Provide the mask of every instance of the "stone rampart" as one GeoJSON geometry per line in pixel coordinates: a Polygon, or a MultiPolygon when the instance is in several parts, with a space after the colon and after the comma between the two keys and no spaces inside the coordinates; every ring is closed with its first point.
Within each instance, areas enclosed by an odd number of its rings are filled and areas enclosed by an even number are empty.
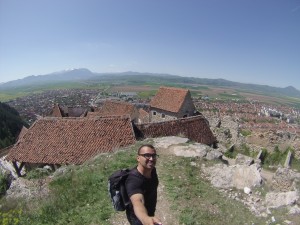
{"type": "Polygon", "coordinates": [[[206,144],[210,146],[215,146],[216,142],[216,139],[210,129],[209,124],[207,120],[204,116],[200,115],[198,116],[190,117],[174,120],[161,122],[142,124],[138,124],[134,126],[135,131],[137,139],[149,138],[153,138],[167,136],[181,136],[186,137],[191,140],[200,143],[206,144]]]}

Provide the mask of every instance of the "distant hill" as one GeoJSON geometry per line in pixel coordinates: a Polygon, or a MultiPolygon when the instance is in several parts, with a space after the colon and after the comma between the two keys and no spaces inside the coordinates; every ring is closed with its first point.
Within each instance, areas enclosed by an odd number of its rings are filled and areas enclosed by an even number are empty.
{"type": "Polygon", "coordinates": [[[162,84],[168,82],[180,84],[207,85],[217,87],[226,87],[251,92],[276,96],[284,96],[300,98],[300,91],[291,86],[283,88],[275,87],[266,85],[248,84],[230,81],[223,79],[214,79],[190,77],[184,77],[175,75],[165,74],[143,73],[136,72],[110,73],[96,73],[84,68],[76,69],[57,72],[45,75],[34,75],[26,77],[22,79],[12,81],[0,84],[0,90],[6,90],[29,86],[42,85],[60,82],[111,82],[132,84],[145,83],[149,82],[152,83],[160,83],[162,84]]]}

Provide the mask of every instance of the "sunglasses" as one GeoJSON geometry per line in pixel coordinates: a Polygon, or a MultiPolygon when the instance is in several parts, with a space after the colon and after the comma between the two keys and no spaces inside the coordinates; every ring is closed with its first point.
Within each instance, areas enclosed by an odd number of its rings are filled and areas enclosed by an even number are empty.
{"type": "Polygon", "coordinates": [[[146,153],[144,154],[139,154],[137,155],[142,156],[146,158],[146,159],[150,159],[152,156],[152,159],[155,159],[159,157],[159,155],[155,154],[146,153]]]}

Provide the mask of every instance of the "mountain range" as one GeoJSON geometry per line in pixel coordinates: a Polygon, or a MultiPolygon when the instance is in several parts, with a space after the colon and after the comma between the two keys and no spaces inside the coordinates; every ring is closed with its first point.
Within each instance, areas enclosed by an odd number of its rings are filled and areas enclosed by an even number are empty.
{"type": "Polygon", "coordinates": [[[235,82],[222,79],[214,79],[190,77],[184,77],[176,75],[149,73],[142,73],[129,71],[120,73],[96,73],[84,68],[67,70],[44,75],[34,75],[0,84],[0,90],[7,90],[21,87],[47,84],[61,82],[108,82],[121,81],[131,83],[140,83],[151,82],[160,83],[168,82],[186,84],[192,84],[205,85],[219,87],[225,87],[262,94],[267,93],[268,95],[285,96],[300,98],[300,91],[292,86],[289,86],[284,88],[274,87],[266,85],[250,84],[235,82]]]}

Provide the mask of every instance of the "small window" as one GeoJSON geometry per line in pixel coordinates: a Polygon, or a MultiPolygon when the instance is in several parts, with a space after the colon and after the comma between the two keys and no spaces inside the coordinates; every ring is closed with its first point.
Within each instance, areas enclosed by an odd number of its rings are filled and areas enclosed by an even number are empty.
{"type": "Polygon", "coordinates": [[[165,118],[165,114],[162,114],[162,118],[165,118]]]}
{"type": "Polygon", "coordinates": [[[156,111],[153,111],[153,115],[156,115],[156,111]]]}

